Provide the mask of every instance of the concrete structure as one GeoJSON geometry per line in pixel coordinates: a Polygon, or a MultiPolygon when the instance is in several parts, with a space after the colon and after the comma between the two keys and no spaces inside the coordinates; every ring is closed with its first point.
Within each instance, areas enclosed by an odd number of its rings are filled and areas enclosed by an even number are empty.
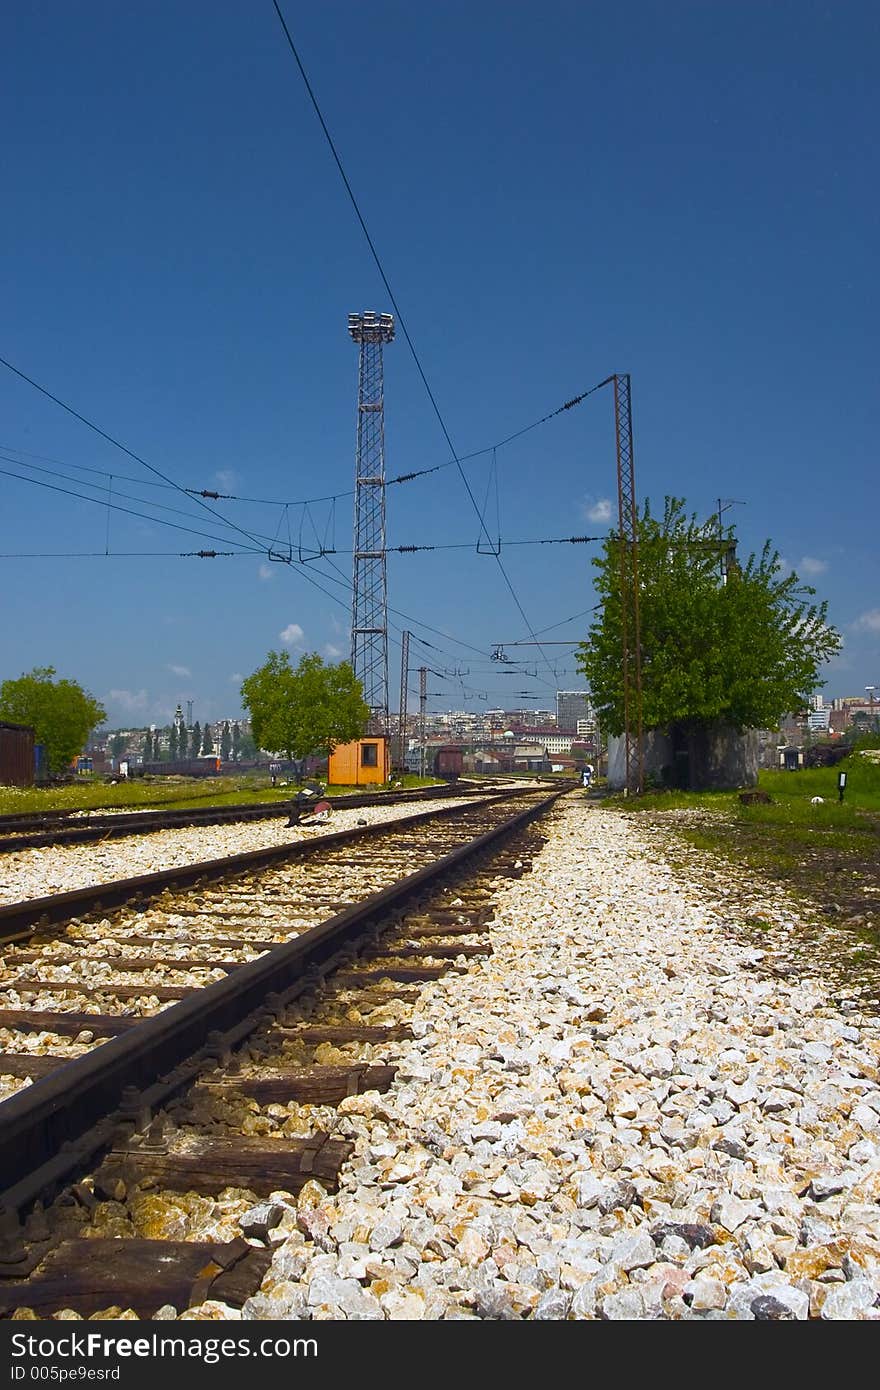
{"type": "MultiPolygon", "coordinates": [[[[667,734],[653,729],[646,732],[643,739],[643,752],[646,783],[692,790],[723,790],[755,786],[758,780],[759,740],[756,730],[741,732],[724,725],[690,727],[674,726],[667,734]]],[[[620,791],[626,784],[626,767],[624,741],[621,737],[608,737],[608,786],[620,791]]]]}

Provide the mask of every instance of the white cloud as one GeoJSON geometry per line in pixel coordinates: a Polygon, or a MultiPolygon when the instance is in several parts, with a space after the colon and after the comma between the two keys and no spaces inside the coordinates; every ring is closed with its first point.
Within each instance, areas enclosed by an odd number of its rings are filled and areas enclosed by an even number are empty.
{"type": "Polygon", "coordinates": [[[135,692],[125,689],[114,689],[110,690],[107,698],[110,702],[128,713],[143,712],[149,704],[149,694],[145,689],[135,692]]]}
{"type": "Polygon", "coordinates": [[[587,519],[593,522],[605,524],[611,520],[611,503],[609,498],[600,498],[593,504],[585,507],[585,512],[587,519]]]}
{"type": "Polygon", "coordinates": [[[169,664],[168,666],[168,670],[178,677],[191,677],[191,670],[183,665],[169,664]]]}
{"type": "Polygon", "coordinates": [[[262,562],[259,567],[258,575],[261,581],[268,581],[274,579],[277,572],[272,565],[262,562]]]}
{"type": "Polygon", "coordinates": [[[303,630],[299,624],[291,623],[280,632],[279,637],[284,644],[294,646],[301,645],[304,634],[303,630]]]}
{"type": "Polygon", "coordinates": [[[332,660],[339,660],[344,654],[342,648],[338,647],[331,643],[326,643],[323,649],[324,656],[332,660]]]}
{"type": "Polygon", "coordinates": [[[875,632],[880,633],[880,608],[876,608],[862,613],[855,621],[852,625],[854,629],[861,631],[875,632]]]}
{"type": "Polygon", "coordinates": [[[797,568],[799,572],[807,576],[816,576],[825,572],[828,567],[827,562],[810,556],[803,556],[801,559],[797,568]]]}
{"type": "Polygon", "coordinates": [[[214,477],[215,481],[224,489],[229,490],[235,487],[237,479],[234,471],[229,469],[215,471],[214,477]]]}
{"type": "Polygon", "coordinates": [[[229,682],[237,685],[241,684],[244,678],[242,673],[235,672],[229,676],[229,682]]]}

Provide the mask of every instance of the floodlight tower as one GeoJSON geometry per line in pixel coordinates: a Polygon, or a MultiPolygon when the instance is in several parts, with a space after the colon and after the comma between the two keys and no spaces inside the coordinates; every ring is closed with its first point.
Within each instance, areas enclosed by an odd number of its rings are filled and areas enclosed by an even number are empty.
{"type": "Polygon", "coordinates": [[[388,736],[388,677],[384,438],[383,346],[394,339],[394,316],[369,311],[348,316],[350,337],[360,345],[354,528],[351,660],[356,678],[361,682],[365,701],[371,709],[370,733],[388,736]]]}

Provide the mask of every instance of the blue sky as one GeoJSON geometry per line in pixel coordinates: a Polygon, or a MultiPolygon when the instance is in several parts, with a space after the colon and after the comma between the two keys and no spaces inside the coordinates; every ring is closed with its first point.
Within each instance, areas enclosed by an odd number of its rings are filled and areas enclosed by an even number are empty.
{"type": "MultiPolygon", "coordinates": [[[[335,1],[312,6],[281,5],[457,453],[487,449],[614,372],[631,374],[637,495],[658,507],[672,493],[705,517],[723,500],[744,554],[771,538],[787,563],[816,588],[845,644],[827,671],[826,698],[880,683],[876,364],[878,199],[875,150],[879,9],[856,2],[599,3],[335,1]]],[[[4,131],[0,355],[178,485],[269,501],[211,501],[207,512],[5,369],[0,369],[0,677],[51,664],[105,701],[112,724],[162,722],[186,699],[201,722],[239,713],[239,682],[274,649],[348,657],[358,352],[346,333],[349,312],[392,309],[270,0],[151,0],[150,5],[42,0],[7,13],[0,71],[4,131]],[[253,535],[292,542],[295,564],[270,563],[253,535]],[[180,557],[203,547],[241,552],[215,561],[180,557]],[[337,554],[299,564],[317,539],[337,554]]],[[[430,708],[552,707],[554,689],[581,685],[570,653],[588,625],[595,545],[514,544],[606,532],[617,518],[612,399],[608,390],[463,468],[492,535],[502,535],[501,562],[476,550],[480,524],[455,465],[387,490],[388,545],[462,546],[388,558],[391,708],[397,708],[401,628],[413,631],[410,666],[427,665],[430,708]],[[497,642],[523,666],[490,660],[497,642]],[[559,645],[529,648],[530,630],[559,645]]],[[[401,331],[385,353],[386,476],[449,464],[450,452],[401,331]]]]}

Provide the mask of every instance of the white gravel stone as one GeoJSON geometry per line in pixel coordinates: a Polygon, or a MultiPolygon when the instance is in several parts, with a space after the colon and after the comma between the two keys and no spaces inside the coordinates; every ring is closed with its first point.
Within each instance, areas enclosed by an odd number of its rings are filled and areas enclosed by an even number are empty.
{"type": "Polygon", "coordinates": [[[411,1319],[802,1320],[876,1319],[880,1278],[880,1022],[856,975],[845,987],[829,962],[849,938],[819,935],[807,908],[673,840],[668,830],[637,815],[622,815],[574,794],[540,823],[546,840],[522,879],[497,878],[490,954],[422,987],[416,1003],[382,1015],[414,1022],[415,1038],[382,1048],[382,1060],[400,1069],[387,1094],[350,1097],[325,1122],[356,1146],[335,1193],[299,1214],[300,1227],[277,1245],[261,1293],[246,1303],[242,1316],[411,1319]]]}

